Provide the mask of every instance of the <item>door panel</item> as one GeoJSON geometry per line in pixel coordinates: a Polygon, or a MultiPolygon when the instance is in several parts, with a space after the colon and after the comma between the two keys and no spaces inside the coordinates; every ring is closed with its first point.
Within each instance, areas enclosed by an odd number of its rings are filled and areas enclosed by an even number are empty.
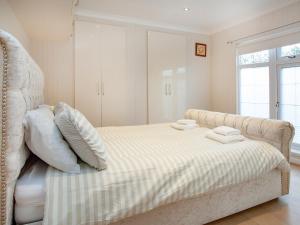
{"type": "Polygon", "coordinates": [[[300,65],[291,65],[291,67],[283,67],[279,68],[279,118],[290,122],[294,125],[295,129],[295,136],[293,142],[294,148],[300,149],[300,65]]]}
{"type": "Polygon", "coordinates": [[[99,41],[100,26],[94,23],[83,22],[81,21],[76,21],[75,24],[75,108],[82,112],[93,125],[97,127],[101,126],[101,102],[99,86],[100,86],[100,74],[101,68],[100,64],[101,58],[100,52],[101,52],[99,41]]]}
{"type": "Polygon", "coordinates": [[[175,121],[176,120],[183,117],[186,107],[186,36],[150,31],[148,34],[148,105],[149,123],[155,123],[175,121]]]}
{"type": "Polygon", "coordinates": [[[107,25],[101,25],[101,47],[102,81],[102,126],[112,126],[128,125],[132,124],[132,118],[134,114],[134,90],[132,86],[134,82],[127,70],[127,63],[126,58],[127,54],[126,45],[126,35],[125,28],[107,25]]]}

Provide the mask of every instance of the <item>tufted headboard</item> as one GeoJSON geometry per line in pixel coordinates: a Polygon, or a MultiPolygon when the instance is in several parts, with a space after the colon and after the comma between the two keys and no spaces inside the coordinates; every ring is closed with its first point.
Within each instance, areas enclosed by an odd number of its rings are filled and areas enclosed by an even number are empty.
{"type": "Polygon", "coordinates": [[[29,154],[24,143],[24,133],[22,124],[25,113],[43,103],[43,91],[44,81],[43,74],[37,65],[18,41],[10,34],[0,29],[0,81],[1,85],[0,96],[0,128],[1,132],[0,137],[1,150],[0,161],[0,183],[1,187],[0,196],[0,225],[8,225],[12,223],[13,203],[13,197],[16,180],[29,154]]]}
{"type": "MultiPolygon", "coordinates": [[[[275,147],[280,150],[287,160],[289,161],[292,141],[295,133],[294,127],[291,123],[284,121],[249,117],[237,115],[193,109],[188,109],[185,114],[185,118],[190,119],[196,120],[199,125],[204,127],[213,128],[219,126],[228,126],[236,128],[241,130],[242,134],[247,137],[252,139],[259,140],[267,142],[275,147]]],[[[289,173],[283,172],[282,175],[282,194],[287,194],[289,190],[289,173]]]]}

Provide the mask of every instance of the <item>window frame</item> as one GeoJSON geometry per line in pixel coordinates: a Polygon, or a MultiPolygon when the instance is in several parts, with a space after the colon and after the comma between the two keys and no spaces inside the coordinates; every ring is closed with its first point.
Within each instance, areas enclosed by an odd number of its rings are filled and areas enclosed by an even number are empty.
{"type": "MultiPolygon", "coordinates": [[[[281,48],[285,46],[280,46],[280,47],[269,49],[268,48],[270,59],[268,63],[264,63],[244,64],[240,65],[239,56],[245,54],[249,53],[240,53],[236,50],[236,94],[237,92],[236,101],[236,113],[240,115],[240,92],[241,94],[240,88],[241,82],[240,84],[241,69],[248,68],[266,67],[267,65],[269,68],[269,107],[270,107],[269,111],[269,115],[271,119],[281,119],[280,108],[280,90],[281,92],[280,83],[281,69],[286,68],[296,67],[300,67],[300,54],[294,56],[296,57],[281,56],[281,48]]],[[[300,143],[293,143],[291,148],[300,153],[300,143]]],[[[254,51],[255,52],[264,51],[260,50],[258,51],[254,51]]]]}
{"type": "Polygon", "coordinates": [[[296,45],[300,45],[300,42],[297,43],[291,44],[290,44],[279,47],[276,48],[277,58],[277,60],[282,60],[284,62],[295,61],[299,61],[300,59],[300,53],[295,55],[287,56],[281,56],[281,52],[283,47],[288,46],[296,45]]]}
{"type": "Polygon", "coordinates": [[[278,65],[284,64],[288,64],[299,63],[300,61],[300,54],[296,55],[295,54],[293,58],[292,58],[288,56],[281,56],[281,48],[285,46],[280,47],[276,48],[276,59],[277,65],[280,64],[278,65]]]}

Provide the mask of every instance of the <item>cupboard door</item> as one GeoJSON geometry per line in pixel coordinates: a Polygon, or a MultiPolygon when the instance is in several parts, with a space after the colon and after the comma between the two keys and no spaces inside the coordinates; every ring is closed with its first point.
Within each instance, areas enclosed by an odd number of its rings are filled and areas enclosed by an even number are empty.
{"type": "Polygon", "coordinates": [[[149,31],[148,34],[148,107],[149,123],[171,122],[183,117],[186,109],[186,53],[186,37],[182,35],[178,35],[166,33],[149,31]]]}
{"type": "Polygon", "coordinates": [[[100,94],[101,56],[101,48],[99,38],[100,26],[94,23],[83,22],[81,21],[76,21],[75,24],[75,108],[82,112],[92,124],[96,127],[101,126],[101,98],[100,94]]]}
{"type": "Polygon", "coordinates": [[[125,28],[107,25],[101,25],[101,48],[102,82],[102,126],[112,126],[128,125],[132,124],[132,118],[134,114],[134,90],[132,87],[134,84],[134,79],[130,77],[129,73],[127,71],[127,62],[126,58],[127,54],[126,45],[126,35],[125,28]]]}

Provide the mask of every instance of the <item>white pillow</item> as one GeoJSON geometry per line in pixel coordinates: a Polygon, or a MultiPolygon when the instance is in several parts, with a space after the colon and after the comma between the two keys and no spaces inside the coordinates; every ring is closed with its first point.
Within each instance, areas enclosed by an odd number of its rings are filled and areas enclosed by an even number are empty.
{"type": "Polygon", "coordinates": [[[106,168],[106,152],[104,144],[100,137],[98,132],[82,114],[77,110],[76,110],[64,103],[58,103],[55,110],[55,122],[63,135],[69,144],[79,157],[85,162],[96,169],[101,170],[106,168]]]}
{"type": "Polygon", "coordinates": [[[63,139],[62,135],[57,127],[54,122],[54,116],[53,112],[46,107],[42,107],[35,110],[29,111],[26,113],[24,121],[25,137],[25,141],[30,150],[41,159],[50,165],[56,168],[65,172],[74,173],[80,173],[80,167],[77,163],[77,158],[66,142],[63,139]]]}

